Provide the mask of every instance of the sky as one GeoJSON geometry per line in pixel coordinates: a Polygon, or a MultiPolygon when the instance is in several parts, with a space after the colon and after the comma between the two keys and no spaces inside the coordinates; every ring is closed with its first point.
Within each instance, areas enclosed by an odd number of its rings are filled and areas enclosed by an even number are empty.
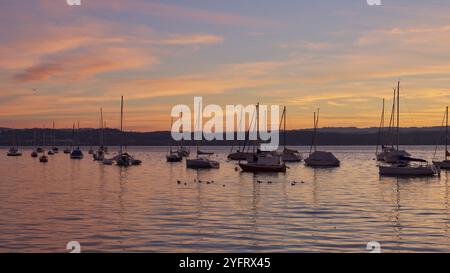
{"type": "Polygon", "coordinates": [[[25,128],[49,126],[55,120],[57,128],[68,128],[78,120],[82,127],[98,127],[100,106],[110,128],[119,126],[120,96],[125,96],[125,129],[139,131],[169,130],[171,108],[178,104],[193,105],[194,96],[202,96],[205,104],[263,104],[288,106],[287,129],[308,128],[313,127],[313,112],[319,107],[321,112],[320,127],[378,127],[383,97],[387,108],[391,108],[393,88],[401,80],[402,126],[440,126],[445,107],[450,101],[450,1],[383,0],[381,6],[369,6],[365,0],[277,0],[184,0],[174,1],[126,0],[81,0],[81,6],[68,6],[65,0],[0,0],[0,127],[25,128]]]}

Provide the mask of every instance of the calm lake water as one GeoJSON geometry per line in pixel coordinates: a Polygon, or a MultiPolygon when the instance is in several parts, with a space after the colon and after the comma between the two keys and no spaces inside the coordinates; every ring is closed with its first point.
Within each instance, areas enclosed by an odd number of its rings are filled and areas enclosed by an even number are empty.
{"type": "MultiPolygon", "coordinates": [[[[92,161],[86,152],[84,160],[74,161],[62,153],[50,157],[50,161],[45,165],[30,157],[31,150],[23,149],[24,157],[6,158],[7,148],[0,149],[0,252],[67,252],[66,245],[69,241],[79,241],[84,252],[366,252],[366,244],[371,241],[380,241],[383,252],[450,252],[450,173],[443,172],[441,177],[408,179],[380,178],[373,157],[373,147],[326,147],[342,160],[342,167],[335,169],[310,169],[301,164],[289,164],[290,168],[286,174],[256,175],[235,171],[236,162],[226,162],[227,147],[208,148],[219,153],[215,156],[221,163],[220,170],[188,171],[183,163],[165,163],[165,147],[129,148],[130,152],[143,161],[142,166],[124,169],[114,166],[105,166],[92,161]],[[213,184],[195,183],[194,178],[206,181],[215,180],[213,184]],[[305,183],[291,186],[293,180],[305,183]],[[257,180],[274,182],[259,184],[257,180]]],[[[409,147],[409,151],[415,155],[430,159],[435,147],[409,147]]],[[[307,148],[299,147],[306,153],[307,148]]]]}

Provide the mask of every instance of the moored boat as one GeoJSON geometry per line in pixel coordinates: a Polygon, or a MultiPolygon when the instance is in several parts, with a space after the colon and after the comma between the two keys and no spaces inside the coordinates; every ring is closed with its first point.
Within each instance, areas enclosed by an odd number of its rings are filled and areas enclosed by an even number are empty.
{"type": "MultiPolygon", "coordinates": [[[[448,128],[449,112],[449,108],[447,105],[446,109],[445,118],[446,125],[445,127],[444,144],[444,160],[440,161],[436,159],[434,161],[433,159],[433,164],[440,169],[450,170],[450,162],[449,158],[450,156],[450,152],[448,149],[449,135],[448,128]]],[[[436,153],[435,151],[435,156],[433,157],[436,157],[436,153]]],[[[436,150],[437,152],[437,147],[436,150]]]]}
{"type": "MultiPolygon", "coordinates": [[[[396,141],[396,148],[393,149],[386,153],[384,158],[385,163],[379,164],[379,174],[383,176],[431,176],[438,175],[441,171],[433,165],[429,164],[426,160],[418,158],[412,158],[406,151],[400,150],[399,146],[400,140],[400,135],[399,131],[400,127],[400,82],[398,82],[398,86],[396,92],[397,97],[396,102],[397,118],[396,127],[397,132],[396,141]]],[[[394,120],[394,116],[392,116],[391,120],[394,120]]],[[[394,111],[395,109],[395,103],[394,105],[394,111]]]]}
{"type": "Polygon", "coordinates": [[[439,174],[439,169],[432,165],[425,164],[423,165],[413,165],[406,163],[396,163],[398,164],[386,165],[379,165],[379,174],[385,176],[434,176],[439,174]]]}
{"type": "Polygon", "coordinates": [[[309,156],[305,160],[305,165],[309,167],[318,168],[331,168],[340,166],[340,162],[334,154],[330,152],[322,151],[318,151],[316,142],[319,117],[320,110],[318,109],[317,113],[318,114],[314,113],[314,130],[312,143],[310,148],[310,152],[309,156]]]}

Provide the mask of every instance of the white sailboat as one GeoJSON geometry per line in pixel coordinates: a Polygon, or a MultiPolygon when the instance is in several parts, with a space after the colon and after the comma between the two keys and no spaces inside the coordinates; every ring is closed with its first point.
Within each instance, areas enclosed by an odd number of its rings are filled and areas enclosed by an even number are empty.
{"type": "Polygon", "coordinates": [[[16,130],[13,130],[13,145],[12,145],[7,153],[7,156],[12,157],[17,157],[22,156],[22,154],[19,149],[17,144],[15,143],[17,142],[16,137],[16,130]]]}
{"type": "MultiPolygon", "coordinates": [[[[70,154],[70,158],[76,160],[80,160],[84,158],[84,155],[81,149],[80,150],[79,141],[79,130],[80,126],[79,125],[79,121],[78,123],[77,140],[78,144],[77,148],[73,149],[70,154]]],[[[75,124],[73,124],[73,133],[75,130],[75,124]]]]}
{"type": "Polygon", "coordinates": [[[391,141],[390,145],[385,144],[385,136],[383,132],[384,122],[384,98],[383,101],[383,108],[382,119],[380,124],[379,139],[378,139],[376,155],[377,161],[391,163],[395,163],[399,157],[407,157],[412,156],[408,152],[404,150],[400,150],[399,148],[394,146],[394,141],[391,139],[394,137],[395,117],[396,104],[397,98],[396,99],[397,92],[395,88],[394,88],[392,109],[391,112],[389,127],[388,134],[391,141]],[[380,142],[381,144],[381,151],[379,152],[380,142]]]}
{"type": "Polygon", "coordinates": [[[34,143],[35,149],[32,151],[31,156],[33,158],[37,158],[38,156],[37,149],[36,151],[37,145],[37,133],[35,128],[34,131],[34,143]]]}
{"type": "MultiPolygon", "coordinates": [[[[284,162],[301,162],[303,159],[302,155],[296,150],[290,149],[287,148],[286,143],[286,135],[287,133],[286,128],[287,112],[286,107],[284,107],[281,121],[285,121],[283,122],[284,126],[283,135],[284,148],[281,155],[284,162]]],[[[281,128],[281,122],[280,123],[280,130],[281,128]]]]}
{"type": "MultiPolygon", "coordinates": [[[[180,142],[180,146],[177,152],[183,157],[189,157],[190,153],[190,147],[188,147],[184,146],[184,138],[182,138],[180,142]]],[[[181,120],[183,117],[183,113],[181,113],[181,120]]],[[[183,129],[184,131],[184,128],[183,129]]]]}
{"type": "Polygon", "coordinates": [[[399,131],[400,127],[400,82],[398,82],[397,93],[396,107],[397,113],[397,138],[396,149],[389,153],[385,154],[385,162],[390,164],[379,164],[379,174],[386,176],[431,176],[439,174],[439,170],[433,165],[431,165],[425,160],[402,155],[402,151],[399,149],[400,135],[399,131]]]}
{"type": "MultiPolygon", "coordinates": [[[[206,153],[201,151],[199,147],[199,140],[197,140],[197,143],[196,158],[192,159],[187,159],[186,162],[186,167],[190,169],[216,169],[220,168],[220,163],[217,161],[212,160],[208,157],[212,154],[210,153],[206,153]]],[[[197,124],[201,124],[199,122],[200,118],[200,110],[199,112],[196,125],[197,124]]],[[[198,127],[197,130],[201,130],[198,127]]]]}
{"type": "MultiPolygon", "coordinates": [[[[115,162],[117,166],[123,167],[136,166],[141,164],[143,162],[140,160],[136,159],[126,151],[124,151],[123,147],[123,143],[121,143],[120,146],[119,154],[116,156],[110,159],[105,159],[103,160],[103,164],[107,165],[111,165],[115,162]]],[[[121,138],[123,138],[123,105],[124,107],[123,99],[123,95],[121,98],[121,117],[120,128],[121,138]]]]}
{"type": "MultiPolygon", "coordinates": [[[[172,136],[169,136],[169,149],[166,155],[166,161],[171,163],[180,162],[183,160],[183,156],[178,152],[180,151],[174,151],[172,147],[172,136]]],[[[173,118],[171,118],[171,124],[170,128],[172,128],[173,122],[173,118]]]]}
{"type": "Polygon", "coordinates": [[[318,109],[317,113],[318,114],[314,113],[314,130],[312,143],[310,148],[310,152],[309,156],[305,160],[305,164],[310,167],[317,168],[324,167],[322,168],[335,167],[340,167],[340,161],[331,152],[321,151],[317,151],[317,146],[316,142],[317,136],[317,132],[319,121],[319,117],[320,109],[318,109]]]}
{"type": "MultiPolygon", "coordinates": [[[[239,162],[239,165],[243,172],[251,172],[255,173],[262,172],[271,172],[275,173],[280,172],[286,172],[287,167],[285,163],[282,159],[282,156],[277,153],[273,152],[263,152],[258,149],[258,141],[253,146],[253,152],[247,157],[246,162],[239,162]]],[[[257,135],[257,141],[259,138],[259,102],[256,106],[256,113],[257,135]]],[[[251,123],[248,130],[248,135],[252,126],[251,123]]],[[[250,145],[245,152],[249,153],[250,145]]],[[[253,124],[253,118],[252,121],[253,124]]]]}
{"type": "Polygon", "coordinates": [[[101,126],[100,139],[101,146],[98,149],[98,150],[93,153],[93,157],[94,161],[102,161],[106,158],[105,157],[107,150],[105,143],[104,127],[103,114],[102,108],[100,108],[100,122],[101,126]]]}
{"type": "Polygon", "coordinates": [[[59,149],[56,145],[56,134],[55,123],[53,120],[53,131],[52,129],[53,137],[53,147],[51,149],[55,155],[56,154],[59,153],[59,149]]]}
{"type": "MultiPolygon", "coordinates": [[[[39,161],[42,163],[47,163],[48,161],[48,157],[45,153],[45,148],[43,148],[43,151],[42,156],[39,157],[39,161]]],[[[46,129],[44,125],[43,132],[43,147],[46,147],[46,129]]]]}
{"type": "MultiPolygon", "coordinates": [[[[249,143],[248,137],[248,133],[246,130],[245,135],[245,141],[244,145],[242,145],[238,142],[237,148],[235,151],[235,146],[234,142],[230,149],[230,151],[227,157],[229,161],[230,160],[238,161],[245,160],[250,156],[252,156],[252,153],[246,152],[245,153],[246,147],[249,143]]],[[[238,128],[242,128],[241,127],[243,120],[244,115],[241,115],[239,123],[238,128]]]]}
{"type": "MultiPolygon", "coordinates": [[[[449,109],[448,105],[446,108],[445,119],[446,124],[445,131],[445,142],[444,159],[443,161],[433,160],[433,164],[437,167],[441,169],[446,169],[446,170],[450,169],[450,163],[449,156],[450,158],[450,153],[448,149],[448,142],[449,138],[448,131],[449,109]]],[[[436,156],[436,151],[435,154],[436,156]]]]}

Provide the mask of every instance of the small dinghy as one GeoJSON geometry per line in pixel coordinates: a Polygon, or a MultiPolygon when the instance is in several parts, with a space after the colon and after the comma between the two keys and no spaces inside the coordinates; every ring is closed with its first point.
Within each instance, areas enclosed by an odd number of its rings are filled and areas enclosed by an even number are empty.
{"type": "Polygon", "coordinates": [[[31,154],[32,159],[33,158],[37,158],[38,157],[38,153],[35,151],[34,150],[31,154]]]}
{"type": "Polygon", "coordinates": [[[50,149],[47,154],[50,155],[54,155],[55,154],[53,150],[51,149],[50,149]]]}
{"type": "Polygon", "coordinates": [[[70,148],[66,147],[65,149],[64,147],[63,153],[66,154],[70,154],[71,152],[70,148]]]}

